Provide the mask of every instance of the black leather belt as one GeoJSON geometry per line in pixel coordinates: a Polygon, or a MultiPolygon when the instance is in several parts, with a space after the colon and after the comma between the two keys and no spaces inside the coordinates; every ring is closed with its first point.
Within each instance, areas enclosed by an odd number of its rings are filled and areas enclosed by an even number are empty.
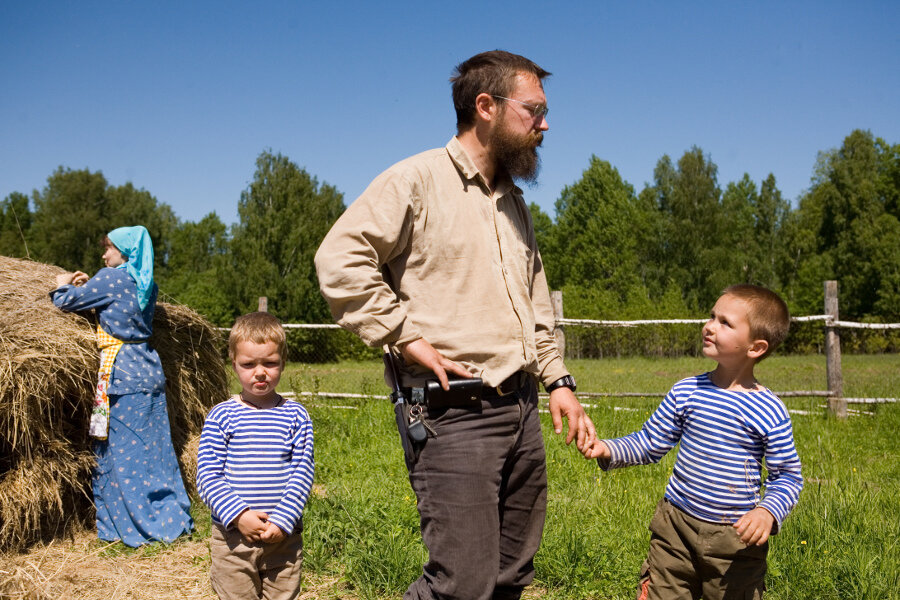
{"type": "Polygon", "coordinates": [[[499,386],[495,387],[484,386],[482,390],[483,397],[505,397],[518,391],[524,387],[528,383],[529,375],[525,372],[520,370],[515,373],[502,382],[499,386]]]}

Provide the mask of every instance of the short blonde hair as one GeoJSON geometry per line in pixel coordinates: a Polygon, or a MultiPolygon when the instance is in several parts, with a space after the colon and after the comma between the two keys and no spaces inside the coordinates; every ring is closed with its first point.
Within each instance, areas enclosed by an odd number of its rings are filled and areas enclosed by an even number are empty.
{"type": "Polygon", "coordinates": [[[266,312],[253,312],[241,316],[237,318],[230,332],[228,343],[229,359],[234,360],[237,344],[241,342],[249,341],[255,343],[262,344],[273,342],[277,344],[279,353],[283,361],[286,360],[286,352],[287,352],[285,331],[279,319],[270,313],[266,312]]]}
{"type": "Polygon", "coordinates": [[[761,361],[775,350],[786,338],[790,327],[790,315],[787,305],[779,295],[764,287],[748,284],[736,284],[723,290],[722,295],[729,295],[746,303],[748,307],[748,320],[752,339],[764,339],[768,344],[768,348],[765,353],[758,358],[757,362],[761,361]]]}

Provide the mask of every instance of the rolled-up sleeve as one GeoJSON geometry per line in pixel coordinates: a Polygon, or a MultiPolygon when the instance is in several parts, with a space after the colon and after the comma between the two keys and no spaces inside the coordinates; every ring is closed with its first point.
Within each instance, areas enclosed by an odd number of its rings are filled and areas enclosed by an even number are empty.
{"type": "Polygon", "coordinates": [[[414,191],[408,180],[388,170],[374,180],[367,189],[343,214],[325,237],[315,256],[315,263],[321,291],[337,323],[356,334],[369,346],[405,343],[422,337],[421,332],[408,318],[406,307],[402,304],[383,276],[382,265],[392,259],[408,244],[414,213],[414,191]]]}
{"type": "Polygon", "coordinates": [[[565,366],[563,358],[560,353],[555,334],[555,318],[540,254],[535,246],[534,270],[531,294],[535,323],[535,344],[539,369],[539,377],[542,383],[546,386],[569,374],[565,366]]]}

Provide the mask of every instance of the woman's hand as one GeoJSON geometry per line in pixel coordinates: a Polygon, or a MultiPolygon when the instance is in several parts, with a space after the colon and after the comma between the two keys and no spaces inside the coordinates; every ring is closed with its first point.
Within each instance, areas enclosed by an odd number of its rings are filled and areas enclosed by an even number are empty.
{"type": "Polygon", "coordinates": [[[82,285],[88,281],[89,277],[87,274],[79,271],[68,273],[63,273],[56,275],[56,283],[57,287],[70,284],[78,286],[82,285]]]}

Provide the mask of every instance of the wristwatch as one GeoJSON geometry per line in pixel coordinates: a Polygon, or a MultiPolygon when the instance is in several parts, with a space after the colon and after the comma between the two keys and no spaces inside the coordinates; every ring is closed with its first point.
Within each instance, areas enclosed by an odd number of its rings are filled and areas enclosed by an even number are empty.
{"type": "Polygon", "coordinates": [[[561,387],[566,387],[575,392],[576,390],[576,383],[574,377],[571,375],[567,375],[560,378],[548,385],[545,385],[545,391],[549,393],[561,387]]]}

